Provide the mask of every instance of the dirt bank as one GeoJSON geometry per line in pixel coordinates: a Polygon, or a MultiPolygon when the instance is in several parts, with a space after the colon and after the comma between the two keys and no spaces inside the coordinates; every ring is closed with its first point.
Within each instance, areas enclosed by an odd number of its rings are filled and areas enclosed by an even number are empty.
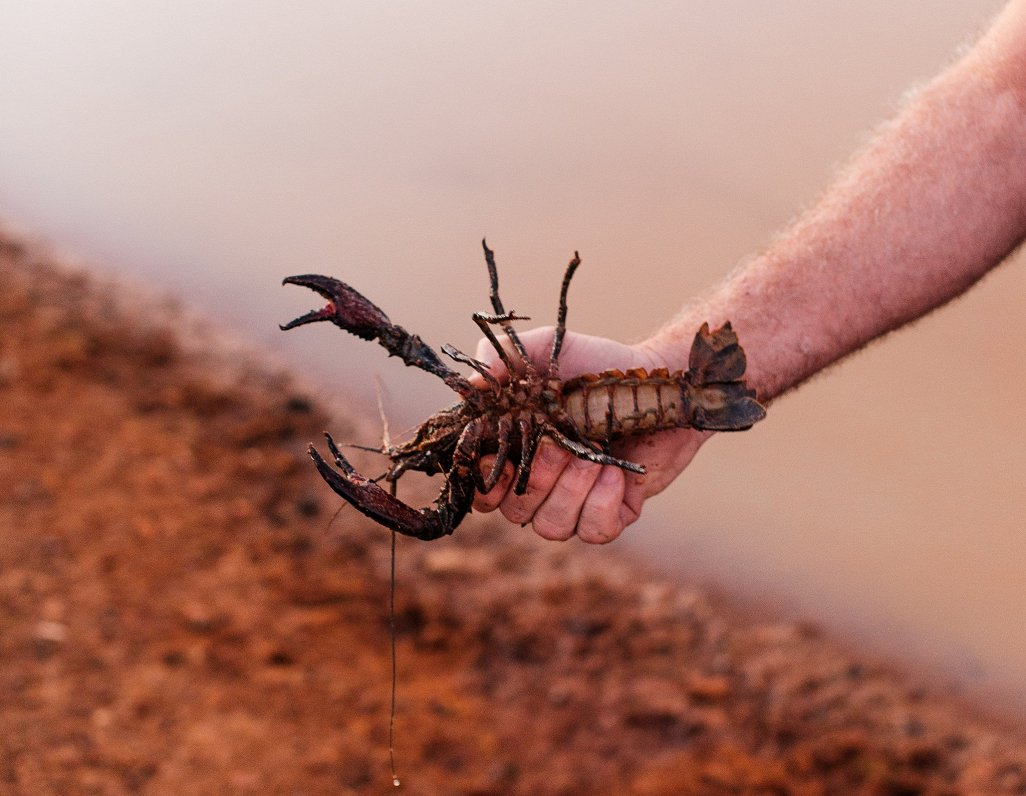
{"type": "MultiPolygon", "coordinates": [[[[330,418],[287,377],[184,345],[166,322],[8,238],[0,245],[0,793],[390,793],[387,748],[389,689],[388,534],[348,509],[331,521],[339,503],[315,474],[303,450],[327,426],[344,439],[362,419],[330,418]]],[[[540,542],[530,533],[488,518],[465,524],[451,540],[399,543],[397,762],[405,793],[993,793],[1026,791],[1026,742],[1004,726],[877,663],[856,658],[814,629],[746,618],[698,590],[661,583],[612,551],[540,542]]]]}

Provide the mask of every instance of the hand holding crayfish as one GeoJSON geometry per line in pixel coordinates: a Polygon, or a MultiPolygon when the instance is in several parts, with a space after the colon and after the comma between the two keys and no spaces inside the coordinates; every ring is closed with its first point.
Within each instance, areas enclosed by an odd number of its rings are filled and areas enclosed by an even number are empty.
{"type": "MultiPolygon", "coordinates": [[[[487,496],[503,479],[516,496],[525,496],[532,484],[532,468],[541,452],[545,477],[553,471],[545,443],[558,447],[577,460],[614,467],[635,474],[646,474],[646,466],[611,454],[613,444],[628,438],[646,438],[659,431],[692,429],[691,443],[676,446],[677,473],[701,443],[697,431],[743,431],[762,419],[766,412],[743,380],[747,360],[729,323],[713,331],[704,323],[691,344],[687,370],[637,367],[578,375],[567,380],[561,372],[561,356],[566,336],[567,290],[580,261],[576,254],[565,270],[556,325],[546,337],[547,354],[539,358],[527,349],[511,322],[526,319],[506,311],[499,295],[494,253],[484,244],[493,313],[472,314],[505,371],[505,379],[496,378],[485,363],[446,345],[441,349],[450,359],[475,371],[480,379],[477,385],[447,366],[430,346],[392,321],[382,310],[344,282],[326,276],[306,275],[286,278],[285,283],[305,286],[321,294],[329,303],[282,326],[285,330],[324,320],[366,340],[376,340],[388,353],[443,380],[463,400],[431,416],[405,440],[394,445],[387,441],[377,450],[392,463],[380,477],[368,479],[353,468],[329,434],[326,438],[333,466],[312,445],[309,452],[322,476],[335,492],[372,519],[400,533],[428,541],[452,533],[470,510],[476,493],[487,496]],[[396,481],[411,470],[444,475],[444,485],[432,508],[415,509],[395,497],[396,481]],[[500,328],[510,348],[501,344],[492,327],[500,328]],[[390,493],[377,484],[383,479],[393,486],[390,493]],[[483,458],[492,455],[491,465],[482,469],[483,458]]],[[[590,541],[608,541],[627,522],[591,535],[590,541]]],[[[671,469],[653,474],[649,484],[664,487],[671,469]]],[[[630,496],[639,511],[641,493],[634,489],[630,496]]],[[[636,518],[637,511],[629,508],[624,520],[636,518]]],[[[556,480],[534,490],[547,492],[556,480]]]]}
{"type": "MultiPolygon", "coordinates": [[[[622,458],[645,465],[646,474],[629,473],[613,465],[597,465],[575,457],[545,439],[539,445],[526,491],[519,496],[512,488],[513,468],[508,463],[495,487],[486,494],[477,493],[472,508],[486,513],[498,508],[509,521],[521,524],[531,523],[536,533],[546,539],[564,541],[576,535],[583,543],[608,543],[639,518],[645,500],[662,491],[686,468],[703,443],[712,436],[712,432],[683,428],[652,434],[628,436],[614,444],[613,451],[622,458]]],[[[564,378],[615,368],[625,372],[638,367],[652,373],[664,364],[655,352],[643,344],[627,345],[613,340],[567,332],[560,359],[560,374],[564,378]]],[[[541,364],[550,349],[554,327],[540,327],[519,334],[532,361],[541,364]]],[[[482,340],[475,355],[489,364],[494,375],[505,379],[505,369],[486,339],[482,340]]],[[[482,458],[483,468],[492,467],[493,457],[482,458]]]]}

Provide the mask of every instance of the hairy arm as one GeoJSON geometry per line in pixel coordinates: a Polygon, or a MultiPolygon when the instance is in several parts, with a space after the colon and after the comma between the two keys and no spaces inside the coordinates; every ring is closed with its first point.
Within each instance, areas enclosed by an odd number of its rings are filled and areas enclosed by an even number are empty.
{"type": "MultiPolygon", "coordinates": [[[[688,304],[681,314],[649,339],[633,346],[577,336],[568,337],[562,364],[564,375],[612,367],[665,365],[684,368],[693,334],[701,323],[732,321],[749,357],[748,382],[770,401],[868,342],[931,311],[968,289],[1026,238],[1026,0],[1012,0],[989,31],[963,58],[912,97],[902,112],[878,131],[873,141],[852,160],[817,204],[759,255],[703,297],[688,304]]],[[[540,449],[526,495],[514,496],[507,478],[474,504],[480,511],[500,508],[511,521],[532,523],[545,538],[564,539],[574,534],[589,542],[610,541],[639,515],[644,499],[660,491],[683,470],[709,435],[680,430],[626,442],[618,454],[649,466],[647,476],[625,475],[618,470],[579,462],[553,447],[540,449]]],[[[531,350],[544,351],[552,330],[529,332],[531,350]]]]}
{"type": "Polygon", "coordinates": [[[690,339],[688,331],[699,318],[715,324],[731,317],[750,358],[749,378],[762,397],[771,399],[875,338],[925,314],[963,292],[1010,253],[1026,235],[1026,2],[1011,3],[994,27],[968,55],[916,94],[899,116],[881,128],[873,142],[852,161],[819,202],[764,252],[648,341],[662,357],[670,357],[690,339]]]}

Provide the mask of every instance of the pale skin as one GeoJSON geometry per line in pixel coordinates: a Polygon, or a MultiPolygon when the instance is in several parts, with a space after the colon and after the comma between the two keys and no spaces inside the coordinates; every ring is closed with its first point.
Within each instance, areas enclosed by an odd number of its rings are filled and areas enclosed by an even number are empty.
{"type": "MultiPolygon", "coordinates": [[[[1026,237],[1026,0],[1012,0],[977,44],[962,58],[916,94],[897,117],[882,127],[870,145],[858,153],[817,203],[759,255],[705,295],[689,303],[678,316],[646,340],[631,345],[568,332],[560,360],[562,377],[615,368],[648,367],[686,368],[689,346],[696,329],[706,320],[714,327],[730,319],[748,355],[748,382],[766,403],[873,340],[939,307],[964,292],[1007,257],[1026,237]]],[[[545,539],[609,543],[639,517],[645,500],[660,492],[682,472],[711,434],[681,429],[633,439],[615,449],[615,455],[646,465],[647,475],[636,475],[578,460],[546,440],[539,447],[525,495],[514,495],[510,465],[492,492],[475,496],[475,510],[500,510],[512,523],[529,524],[545,539]]],[[[527,351],[539,365],[546,362],[553,329],[545,326],[522,334],[527,351]]],[[[476,354],[504,376],[490,347],[483,340],[476,354]]]]}

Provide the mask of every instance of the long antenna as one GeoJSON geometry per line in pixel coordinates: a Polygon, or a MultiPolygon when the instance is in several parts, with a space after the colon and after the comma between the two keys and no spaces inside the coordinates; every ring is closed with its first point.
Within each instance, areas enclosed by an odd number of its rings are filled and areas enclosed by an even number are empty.
{"type": "MultiPolygon", "coordinates": [[[[389,758],[393,785],[398,788],[401,784],[396,772],[394,749],[394,727],[396,711],[397,671],[395,596],[396,588],[396,532],[393,528],[391,532],[390,585],[389,618],[391,634],[391,695],[389,725],[389,758]]],[[[392,497],[396,496],[397,481],[390,482],[392,497]]],[[[387,424],[385,433],[387,438],[387,424]]]]}
{"type": "Polygon", "coordinates": [[[376,375],[375,380],[377,406],[382,424],[382,445],[383,451],[387,451],[391,446],[389,427],[388,421],[384,406],[383,391],[383,386],[380,377],[376,375]]]}
{"type": "Polygon", "coordinates": [[[396,531],[392,529],[391,565],[390,614],[391,636],[391,698],[389,724],[389,756],[393,785],[398,788],[401,784],[396,772],[394,749],[394,726],[396,711],[397,670],[396,639],[395,609],[394,607],[395,587],[396,531]]]}

